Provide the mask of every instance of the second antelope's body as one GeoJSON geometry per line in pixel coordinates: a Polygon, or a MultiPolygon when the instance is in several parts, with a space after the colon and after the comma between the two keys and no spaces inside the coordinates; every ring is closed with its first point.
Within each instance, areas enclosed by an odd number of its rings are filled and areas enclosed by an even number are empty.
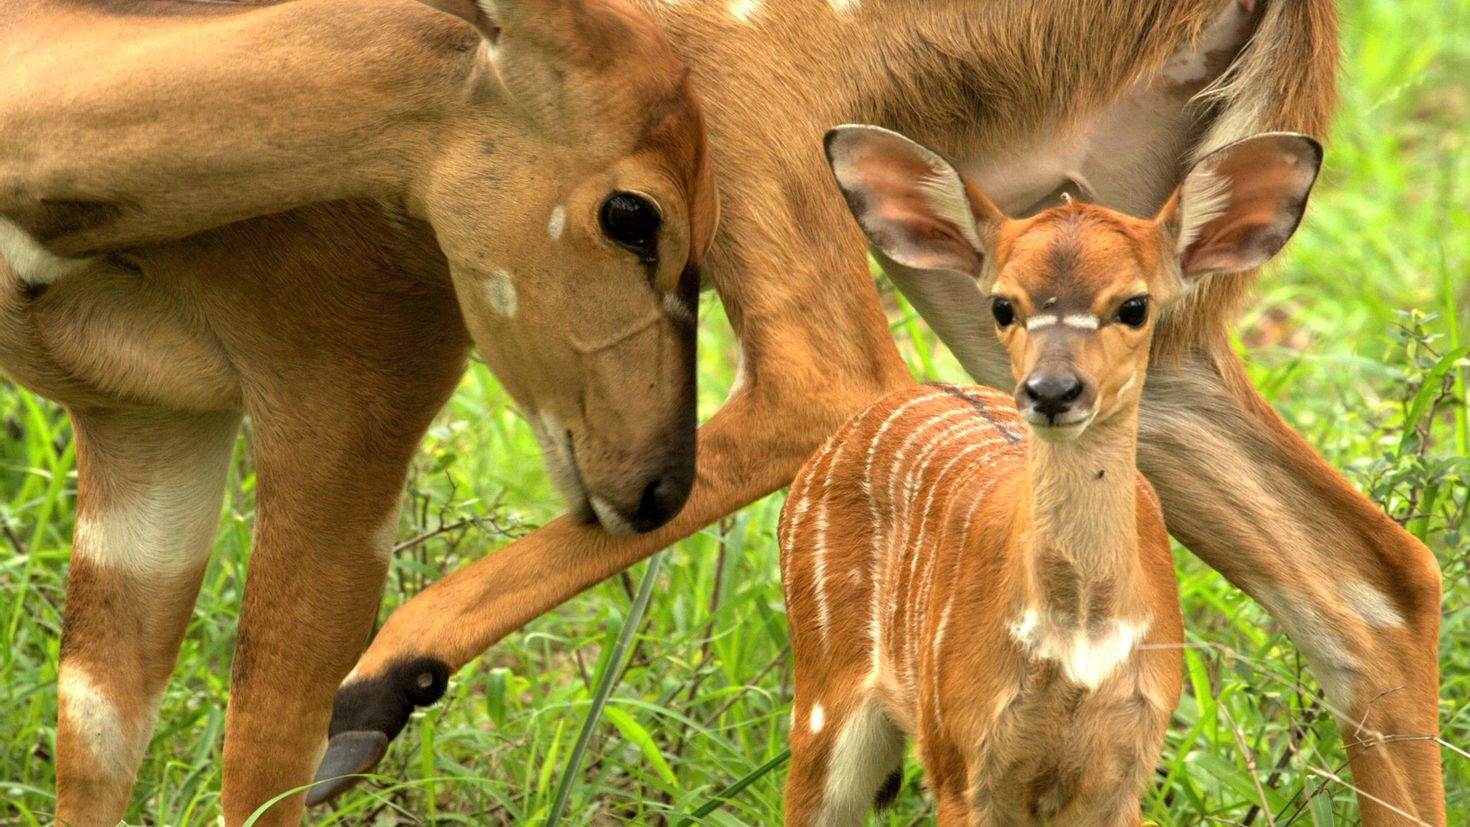
{"type": "Polygon", "coordinates": [[[850,420],[799,473],[782,519],[783,573],[797,669],[791,734],[793,758],[787,823],[859,824],[882,780],[901,765],[904,733],[914,736],[940,805],[940,823],[1010,824],[1137,823],[1137,792],[1152,772],[1180,687],[1181,623],[1168,541],[1152,489],[1133,467],[1133,422],[1107,421],[1074,443],[1031,442],[1009,396],[983,387],[922,386],[893,393],[850,420]]]}

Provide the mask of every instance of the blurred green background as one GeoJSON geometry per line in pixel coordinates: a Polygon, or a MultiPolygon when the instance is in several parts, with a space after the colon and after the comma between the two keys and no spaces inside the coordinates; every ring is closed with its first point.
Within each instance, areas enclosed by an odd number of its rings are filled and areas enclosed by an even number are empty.
{"type": "MultiPolygon", "coordinates": [[[[1282,265],[1263,279],[1236,330],[1253,379],[1284,417],[1353,482],[1434,549],[1444,571],[1441,716],[1450,825],[1470,823],[1470,567],[1467,527],[1470,421],[1463,404],[1466,367],[1453,358],[1470,327],[1470,1],[1345,0],[1342,100],[1313,208],[1282,265]]],[[[647,564],[599,586],[521,631],[458,674],[442,704],[417,714],[372,781],[317,816],[323,824],[519,824],[544,822],[600,677],[617,675],[577,772],[566,777],[568,824],[675,823],[777,825],[791,679],[774,536],[780,493],[673,547],[653,581],[647,614],[630,624],[630,605],[647,564]],[[610,664],[614,641],[624,627],[635,634],[625,668],[610,664]]],[[[1176,556],[1189,639],[1186,686],[1144,814],[1164,824],[1355,824],[1357,819],[1342,745],[1294,648],[1259,608],[1180,548],[1176,556]]],[[[47,824],[52,805],[56,662],[75,486],[69,427],[56,406],[0,383],[0,824],[47,824]]],[[[431,431],[410,481],[383,616],[447,570],[490,551],[558,514],[560,502],[542,472],[531,434],[483,366],[475,363],[431,431]]],[[[246,430],[209,571],[128,817],[129,824],[215,824],[225,700],[254,502],[246,430]]],[[[707,296],[701,315],[701,415],[712,413],[733,380],[735,345],[718,304],[707,296]]],[[[962,381],[966,377],[881,279],[895,337],[920,378],[962,381]]],[[[903,794],[881,824],[923,824],[933,819],[911,760],[903,794]]]]}

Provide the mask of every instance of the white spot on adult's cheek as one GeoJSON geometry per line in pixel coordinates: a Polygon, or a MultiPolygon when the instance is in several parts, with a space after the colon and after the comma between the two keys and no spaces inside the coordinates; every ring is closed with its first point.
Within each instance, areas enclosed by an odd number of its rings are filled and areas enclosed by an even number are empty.
{"type": "Polygon", "coordinates": [[[513,317],[517,308],[517,301],[516,290],[508,273],[503,270],[495,270],[486,281],[485,290],[486,296],[492,310],[498,314],[507,318],[513,317]]]}
{"type": "Polygon", "coordinates": [[[566,210],[564,206],[558,205],[552,210],[548,225],[548,231],[549,237],[553,240],[559,240],[562,236],[565,229],[566,217],[566,210]]]}

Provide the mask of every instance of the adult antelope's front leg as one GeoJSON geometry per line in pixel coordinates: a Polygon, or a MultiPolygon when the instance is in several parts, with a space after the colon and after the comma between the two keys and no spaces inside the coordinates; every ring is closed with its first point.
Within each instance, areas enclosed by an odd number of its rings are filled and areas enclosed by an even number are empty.
{"type": "Polygon", "coordinates": [[[1440,572],[1431,552],[1358,493],[1289,429],[1251,388],[1229,347],[1218,347],[1214,358],[1196,354],[1177,366],[1162,365],[1151,370],[1145,395],[1139,463],[1162,497],[1170,530],[1189,548],[1268,608],[1306,657],[1337,718],[1350,755],[1364,825],[1413,824],[1396,810],[1438,826],[1445,820],[1438,745],[1428,740],[1383,742],[1385,736],[1437,735],[1437,648],[1440,611],[1440,572]]]}
{"type": "Polygon", "coordinates": [[[111,826],[122,820],[137,769],[150,738],[165,683],[174,666],[219,520],[221,499],[239,417],[236,413],[180,414],[141,409],[72,409],[78,462],[78,510],[67,589],[59,670],[60,719],[57,727],[57,818],[76,827],[111,826]]]}
{"type": "MultiPolygon", "coordinates": [[[[330,749],[318,779],[327,779],[371,768],[381,757],[383,748],[404,726],[414,706],[435,702],[445,688],[442,677],[456,670],[514,630],[593,585],[788,483],[808,454],[860,401],[854,399],[850,406],[806,404],[807,423],[792,422],[797,406],[749,394],[736,394],[699,432],[696,481],[687,503],[675,518],[655,532],[615,539],[596,525],[582,525],[564,516],[504,548],[442,578],[391,615],[338,694],[333,712],[330,749]]],[[[347,779],[314,787],[311,800],[325,800],[353,783],[347,779]]]]}

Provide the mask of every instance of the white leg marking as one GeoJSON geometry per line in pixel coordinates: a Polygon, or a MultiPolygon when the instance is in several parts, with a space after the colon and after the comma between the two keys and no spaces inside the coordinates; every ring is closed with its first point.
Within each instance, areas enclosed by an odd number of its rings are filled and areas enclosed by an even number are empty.
{"type": "Polygon", "coordinates": [[[399,510],[395,505],[384,518],[377,530],[373,539],[372,551],[383,559],[391,558],[395,545],[399,524],[399,510]]]}
{"type": "Polygon", "coordinates": [[[125,720],[115,705],[85,671],[75,665],[63,664],[58,677],[58,689],[61,702],[61,714],[67,724],[80,738],[93,759],[98,770],[112,778],[125,779],[131,777],[140,763],[151,735],[161,695],[154,697],[139,717],[133,720],[125,720]]]}
{"type": "Polygon", "coordinates": [[[1363,582],[1353,580],[1345,583],[1342,587],[1344,597],[1349,607],[1368,624],[1376,628],[1400,628],[1404,626],[1404,621],[1401,615],[1392,605],[1386,595],[1363,582]]]}
{"type": "Polygon", "coordinates": [[[824,791],[821,825],[861,825],[873,802],[873,797],[886,777],[903,763],[904,736],[885,715],[876,699],[866,699],[844,723],[831,753],[824,791]]]}
{"type": "Polygon", "coordinates": [[[1309,660],[1311,671],[1328,696],[1335,712],[1341,715],[1351,715],[1357,698],[1356,685],[1361,668],[1358,660],[1351,652],[1344,638],[1305,600],[1268,587],[1256,587],[1257,599],[1280,623],[1292,641],[1309,660]]]}
{"type": "Polygon", "coordinates": [[[74,529],[72,554],[103,567],[130,572],[142,578],[167,578],[192,570],[208,557],[219,521],[214,481],[210,475],[201,474],[176,487],[177,479],[155,485],[141,485],[117,492],[104,510],[78,517],[74,529]],[[199,503],[208,503],[210,508],[201,508],[199,503]]]}
{"type": "Polygon", "coordinates": [[[562,236],[564,232],[566,223],[566,210],[564,206],[558,205],[551,212],[548,224],[548,235],[554,241],[559,240],[562,236]]]}
{"type": "Polygon", "coordinates": [[[491,308],[496,313],[507,318],[514,317],[517,307],[517,299],[516,290],[509,274],[504,270],[494,270],[486,280],[485,287],[485,294],[491,308]]]}
{"type": "Polygon", "coordinates": [[[819,703],[812,708],[810,716],[810,731],[814,734],[820,733],[823,728],[825,715],[823,706],[819,703]]]}
{"type": "Polygon", "coordinates": [[[840,15],[849,13],[857,9],[860,4],[860,0],[829,0],[829,4],[833,11],[840,15]]]}
{"type": "Polygon", "coordinates": [[[18,225],[0,216],[0,255],[21,280],[31,284],[49,284],[59,279],[94,266],[96,260],[65,258],[55,256],[18,225]]]}

